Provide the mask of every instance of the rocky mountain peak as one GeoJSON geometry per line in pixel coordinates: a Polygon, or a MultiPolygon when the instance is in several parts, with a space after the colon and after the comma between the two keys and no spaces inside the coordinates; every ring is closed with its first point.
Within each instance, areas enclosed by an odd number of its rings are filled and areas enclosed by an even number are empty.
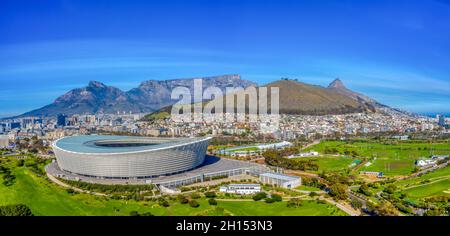
{"type": "Polygon", "coordinates": [[[328,87],[329,88],[346,88],[342,81],[338,78],[337,78],[331,82],[328,87]]]}
{"type": "Polygon", "coordinates": [[[105,88],[108,87],[104,84],[98,81],[90,81],[88,85],[88,87],[95,88],[105,88]]]}

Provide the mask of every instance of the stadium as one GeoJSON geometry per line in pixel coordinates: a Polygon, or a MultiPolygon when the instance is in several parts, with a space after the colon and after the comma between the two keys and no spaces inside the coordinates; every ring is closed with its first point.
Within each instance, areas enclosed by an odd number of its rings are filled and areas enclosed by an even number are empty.
{"type": "Polygon", "coordinates": [[[188,171],[194,169],[200,165],[205,161],[205,154],[211,137],[191,138],[157,138],[125,136],[115,136],[85,135],[83,136],[73,136],[61,138],[53,143],[53,148],[59,169],[68,173],[88,177],[107,179],[140,179],[171,175],[188,171]]]}

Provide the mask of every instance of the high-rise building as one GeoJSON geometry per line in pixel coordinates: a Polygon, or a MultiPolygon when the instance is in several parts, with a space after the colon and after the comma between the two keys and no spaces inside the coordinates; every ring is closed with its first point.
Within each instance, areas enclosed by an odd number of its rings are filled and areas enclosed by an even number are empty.
{"type": "Polygon", "coordinates": [[[64,127],[62,126],[66,126],[67,122],[66,124],[67,120],[67,116],[63,114],[59,114],[57,117],[57,126],[64,127]]]}
{"type": "Polygon", "coordinates": [[[443,115],[437,115],[438,123],[439,126],[444,126],[446,125],[445,116],[443,115]]]}

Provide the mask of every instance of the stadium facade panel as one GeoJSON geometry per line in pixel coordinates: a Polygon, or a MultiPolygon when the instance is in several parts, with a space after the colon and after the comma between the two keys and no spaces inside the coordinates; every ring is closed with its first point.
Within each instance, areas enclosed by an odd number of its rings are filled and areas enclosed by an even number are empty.
{"type": "Polygon", "coordinates": [[[68,172],[90,177],[113,178],[151,178],[159,176],[170,175],[175,174],[194,169],[204,162],[207,148],[211,137],[195,138],[160,138],[117,136],[86,135],[84,136],[76,136],[66,137],[58,140],[53,143],[53,149],[55,153],[58,165],[61,169],[68,172]]]}

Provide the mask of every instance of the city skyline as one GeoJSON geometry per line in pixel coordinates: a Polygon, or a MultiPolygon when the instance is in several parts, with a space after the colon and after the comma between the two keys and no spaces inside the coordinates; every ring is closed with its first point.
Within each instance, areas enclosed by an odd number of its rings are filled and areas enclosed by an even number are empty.
{"type": "Polygon", "coordinates": [[[0,12],[0,54],[0,104],[0,117],[20,114],[51,103],[59,96],[72,89],[85,86],[89,81],[94,80],[125,90],[138,86],[140,82],[151,79],[159,80],[240,73],[243,79],[252,80],[261,85],[284,77],[297,78],[305,82],[325,86],[335,78],[340,77],[349,88],[367,95],[386,105],[423,114],[450,113],[448,95],[450,91],[449,65],[450,53],[450,5],[445,1],[380,1],[376,2],[358,1],[329,1],[325,4],[311,1],[298,2],[288,1],[279,2],[239,1],[228,4],[221,2],[189,1],[150,2],[136,1],[131,4],[119,1],[111,6],[103,1],[41,1],[37,3],[25,1],[2,1],[0,12]]]}

